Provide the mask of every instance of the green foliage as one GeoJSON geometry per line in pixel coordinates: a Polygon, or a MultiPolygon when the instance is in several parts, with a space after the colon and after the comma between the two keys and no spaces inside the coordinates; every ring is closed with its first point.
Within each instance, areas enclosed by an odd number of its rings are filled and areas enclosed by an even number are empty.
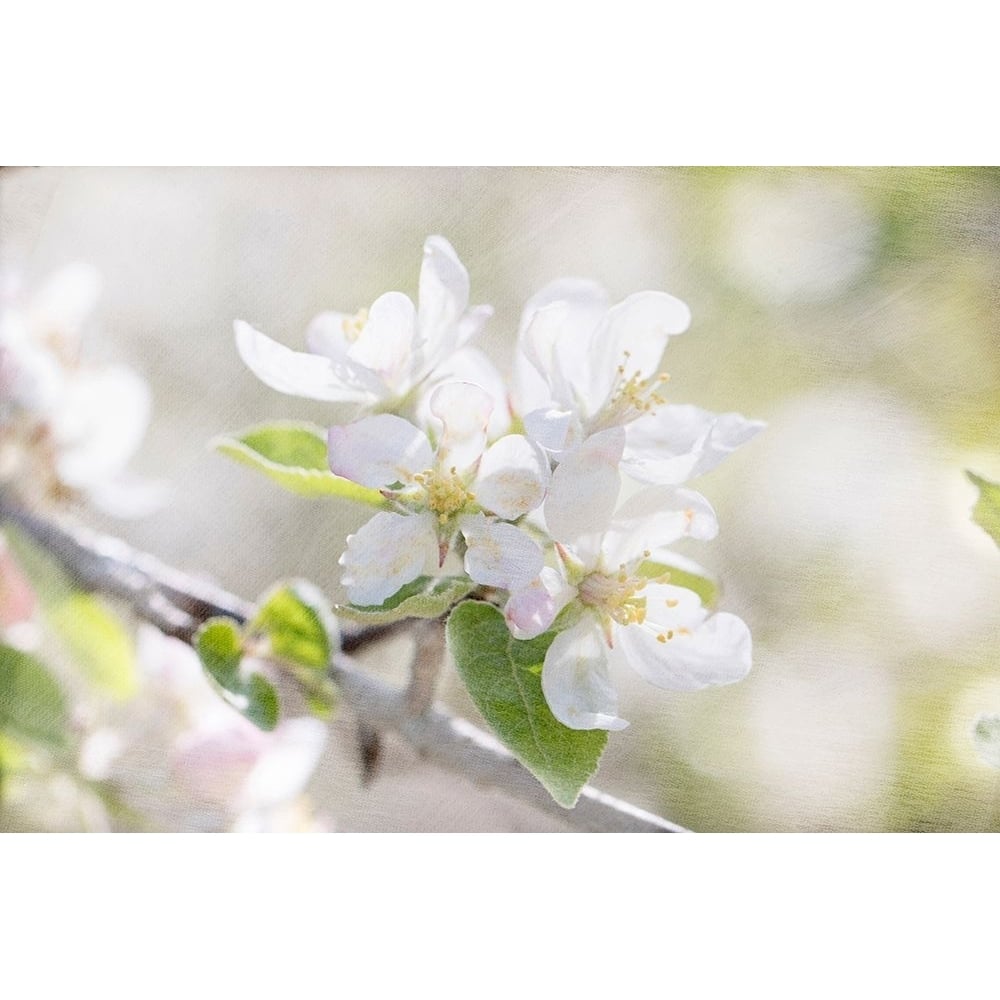
{"type": "Polygon", "coordinates": [[[226,701],[262,730],[269,731],[275,729],[279,716],[279,703],[277,693],[272,684],[258,672],[250,672],[243,661],[243,638],[240,628],[228,618],[213,618],[206,622],[196,634],[194,645],[205,669],[222,691],[226,701]]]}
{"type": "Polygon", "coordinates": [[[35,589],[45,620],[71,658],[74,667],[79,668],[87,679],[99,689],[119,699],[125,699],[135,692],[137,681],[134,644],[124,625],[107,604],[97,597],[80,589],[56,560],[20,532],[8,526],[5,533],[21,567],[35,589]]]}
{"type": "Polygon", "coordinates": [[[270,638],[270,648],[273,655],[290,663],[321,670],[327,668],[332,652],[331,635],[335,634],[336,627],[327,604],[321,593],[307,581],[291,581],[277,586],[266,595],[251,625],[251,630],[265,633],[270,638]]]}
{"type": "Polygon", "coordinates": [[[997,545],[1000,546],[1000,484],[996,484],[982,478],[967,469],[966,474],[969,479],[979,490],[979,496],[972,510],[972,520],[987,532],[997,545]]]}
{"type": "Polygon", "coordinates": [[[420,577],[403,587],[383,604],[378,606],[337,605],[335,610],[339,616],[362,624],[373,625],[387,624],[407,618],[433,619],[442,616],[456,603],[471,593],[475,585],[465,577],[449,577],[436,579],[429,577],[420,577]]]}
{"type": "Polygon", "coordinates": [[[996,768],[1000,768],[1000,715],[981,715],[977,721],[973,733],[974,743],[977,751],[982,759],[996,768]]]}
{"type": "Polygon", "coordinates": [[[280,421],[256,426],[235,434],[217,436],[211,443],[212,447],[239,462],[263,473],[284,488],[300,496],[313,497],[332,496],[381,508],[389,506],[379,491],[363,487],[332,473],[328,467],[326,437],[320,426],[305,422],[280,421]]]}
{"type": "Polygon", "coordinates": [[[476,706],[502,742],[564,808],[573,808],[585,783],[594,775],[607,741],[607,732],[600,730],[583,731],[566,728],[552,715],[541,690],[541,669],[547,649],[556,635],[551,632],[529,641],[517,641],[510,634],[501,611],[488,603],[469,601],[459,605],[450,616],[447,627],[448,646],[460,674],[476,706]]]}
{"type": "Polygon", "coordinates": [[[57,748],[65,746],[67,721],[66,703],[62,691],[46,666],[34,656],[5,645],[0,645],[0,731],[14,738],[46,744],[57,748]]]}
{"type": "Polygon", "coordinates": [[[642,576],[652,579],[669,573],[668,582],[672,585],[689,589],[698,595],[705,607],[711,607],[715,605],[719,595],[719,586],[714,580],[696,573],[663,563],[647,560],[640,565],[639,571],[642,576]]]}

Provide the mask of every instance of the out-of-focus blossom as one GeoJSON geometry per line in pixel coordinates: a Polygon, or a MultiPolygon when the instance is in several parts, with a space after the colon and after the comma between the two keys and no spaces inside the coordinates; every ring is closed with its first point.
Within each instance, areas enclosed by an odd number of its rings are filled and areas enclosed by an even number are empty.
{"type": "Polygon", "coordinates": [[[5,281],[0,298],[0,485],[9,485],[31,500],[51,500],[79,494],[117,517],[143,514],[162,501],[162,486],[129,478],[124,469],[142,441],[149,419],[151,403],[147,382],[123,365],[91,366],[80,360],[83,330],[99,294],[100,282],[94,269],[78,263],[55,273],[33,296],[25,297],[11,278],[5,281]]]}

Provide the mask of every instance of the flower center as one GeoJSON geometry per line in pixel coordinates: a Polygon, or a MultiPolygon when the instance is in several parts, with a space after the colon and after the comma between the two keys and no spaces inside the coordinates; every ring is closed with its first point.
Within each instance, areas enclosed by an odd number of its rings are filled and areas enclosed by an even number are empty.
{"type": "Polygon", "coordinates": [[[427,509],[436,514],[441,525],[446,523],[450,517],[463,509],[476,498],[467,488],[465,483],[457,473],[454,466],[447,473],[437,470],[429,469],[414,476],[414,480],[423,490],[427,509]]]}
{"type": "Polygon", "coordinates": [[[368,319],[368,308],[362,308],[354,315],[349,317],[345,317],[342,322],[342,330],[345,337],[349,342],[353,343],[357,341],[368,319]]]}
{"type": "Polygon", "coordinates": [[[658,390],[671,377],[665,373],[643,379],[637,370],[630,375],[627,374],[630,352],[625,351],[622,363],[617,367],[616,376],[609,399],[605,405],[595,418],[592,426],[588,429],[590,433],[616,426],[622,426],[652,411],[658,406],[665,404],[666,400],[658,390]]]}
{"type": "Polygon", "coordinates": [[[642,623],[646,616],[646,598],[637,596],[649,582],[646,578],[630,575],[623,563],[615,575],[597,572],[587,575],[579,585],[578,594],[583,604],[596,610],[600,614],[623,626],[642,623]]]}

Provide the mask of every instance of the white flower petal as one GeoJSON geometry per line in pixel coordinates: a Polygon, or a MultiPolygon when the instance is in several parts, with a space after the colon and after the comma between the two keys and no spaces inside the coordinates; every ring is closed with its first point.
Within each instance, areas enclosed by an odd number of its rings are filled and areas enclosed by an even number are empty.
{"type": "Polygon", "coordinates": [[[563,453],[577,447],[583,438],[583,429],[576,412],[551,408],[544,408],[527,413],[523,419],[526,435],[537,443],[558,460],[563,453]]]}
{"type": "Polygon", "coordinates": [[[433,466],[434,456],[426,435],[408,421],[391,414],[379,414],[344,425],[331,427],[328,432],[328,454],[331,471],[338,475],[370,488],[382,488],[398,482],[409,483],[414,475],[433,466]]]}
{"type": "Polygon", "coordinates": [[[564,581],[560,574],[552,567],[544,567],[537,578],[533,580],[525,587],[511,594],[504,608],[504,615],[512,635],[518,639],[530,639],[538,636],[550,628],[557,615],[576,594],[576,590],[564,581]]]}
{"type": "Polygon", "coordinates": [[[648,619],[645,623],[616,629],[615,640],[620,652],[634,670],[652,684],[669,690],[691,691],[714,685],[733,683],[744,678],[751,668],[752,644],[749,630],[744,622],[735,615],[720,612],[708,618],[696,628],[675,630],[655,624],[648,619]]]}
{"type": "Polygon", "coordinates": [[[349,600],[356,605],[381,605],[403,586],[437,565],[438,549],[434,518],[431,514],[404,515],[381,511],[347,539],[347,548],[338,563],[343,567],[342,582],[347,589],[349,600]]]}
{"type": "Polygon", "coordinates": [[[38,338],[42,339],[54,334],[75,340],[85,320],[89,317],[97,303],[101,290],[102,282],[99,272],[91,265],[79,262],[62,268],[50,276],[32,298],[28,309],[29,323],[38,338]]]}
{"type": "MultiPolygon", "coordinates": [[[[452,354],[435,367],[433,377],[436,384],[448,381],[471,382],[484,389],[489,395],[493,404],[487,427],[488,440],[495,440],[509,432],[511,420],[511,413],[506,382],[494,365],[482,351],[473,347],[465,347],[452,354]]],[[[423,394],[417,411],[418,421],[426,428],[430,417],[429,394],[423,394]]]]}
{"type": "Polygon", "coordinates": [[[524,335],[535,313],[539,310],[557,302],[567,303],[571,307],[577,325],[591,330],[597,325],[608,308],[610,301],[608,294],[602,286],[588,279],[574,278],[564,278],[551,282],[530,298],[523,309],[519,327],[519,337],[524,335]]]}
{"type": "Polygon", "coordinates": [[[715,414],[690,405],[673,405],[663,407],[631,424],[627,429],[627,442],[623,457],[623,472],[643,482],[658,484],[679,484],[714,469],[729,454],[753,438],[766,426],[763,422],[748,420],[737,413],[715,414]]]}
{"type": "Polygon", "coordinates": [[[710,540],[718,534],[718,523],[713,509],[704,497],[693,491],[671,487],[657,486],[642,489],[627,500],[615,513],[602,545],[604,560],[609,568],[640,558],[645,551],[671,544],[684,536],[700,540],[710,540]]]}
{"type": "Polygon", "coordinates": [[[49,421],[58,451],[57,470],[61,481],[76,488],[89,489],[117,475],[139,447],[145,433],[151,409],[151,397],[146,381],[130,369],[118,366],[80,371],[67,381],[57,407],[49,421]]]}
{"type": "Polygon", "coordinates": [[[398,292],[389,292],[380,296],[371,306],[367,317],[356,339],[348,348],[347,355],[352,361],[373,371],[395,393],[405,392],[410,387],[408,377],[411,366],[415,335],[416,312],[412,302],[406,295],[398,292]]]}
{"type": "Polygon", "coordinates": [[[587,615],[571,628],[557,635],[546,654],[542,674],[542,691],[553,715],[567,727],[578,730],[601,729],[614,731],[623,729],[629,724],[617,715],[617,696],[609,677],[607,648],[599,625],[592,616],[587,615]]]}
{"type": "Polygon", "coordinates": [[[430,395],[429,410],[444,425],[438,449],[439,465],[446,467],[453,465],[461,471],[474,464],[482,454],[486,441],[486,431],[493,405],[490,395],[485,389],[471,382],[447,382],[438,386],[430,395]]]}
{"type": "Polygon", "coordinates": [[[543,566],[544,557],[541,548],[525,532],[511,524],[491,520],[480,514],[463,517],[460,527],[467,544],[467,549],[464,562],[466,573],[479,584],[514,591],[522,589],[538,576],[543,566]]]}
{"type": "Polygon", "coordinates": [[[632,295],[609,310],[587,345],[581,345],[580,350],[585,351],[589,359],[588,370],[591,376],[587,396],[595,403],[603,404],[610,394],[620,365],[625,365],[626,377],[636,374],[643,379],[649,379],[658,369],[669,337],[684,332],[690,323],[690,310],[683,302],[664,292],[647,291],[632,295]]]}
{"type": "Polygon", "coordinates": [[[306,331],[306,341],[309,352],[338,360],[345,358],[352,341],[348,339],[344,326],[353,322],[356,317],[329,309],[317,315],[310,323],[306,331]]]}
{"type": "Polygon", "coordinates": [[[467,308],[469,299],[469,276],[450,243],[442,236],[431,236],[425,241],[419,283],[418,325],[421,344],[427,358],[439,357],[441,349],[455,349],[458,334],[457,325],[467,308]]]}
{"type": "Polygon", "coordinates": [[[385,392],[375,375],[359,366],[314,354],[294,351],[264,335],[243,321],[237,320],[234,325],[237,348],[242,360],[260,380],[273,389],[288,394],[322,401],[372,403],[385,392]]]}
{"type": "Polygon", "coordinates": [[[460,350],[480,335],[488,320],[492,317],[494,310],[491,305],[481,304],[470,309],[458,320],[456,341],[454,346],[456,350],[460,350]]]}
{"type": "Polygon", "coordinates": [[[513,520],[539,507],[544,499],[550,476],[549,462],[540,448],[521,435],[507,435],[492,445],[483,455],[473,487],[477,502],[487,511],[507,520],[513,520]]]}
{"type": "Polygon", "coordinates": [[[618,466],[626,435],[622,428],[613,428],[591,436],[577,449],[565,457],[553,474],[544,508],[545,517],[549,532],[554,540],[569,544],[575,543],[584,536],[606,531],[614,510],[621,484],[618,466]]]}

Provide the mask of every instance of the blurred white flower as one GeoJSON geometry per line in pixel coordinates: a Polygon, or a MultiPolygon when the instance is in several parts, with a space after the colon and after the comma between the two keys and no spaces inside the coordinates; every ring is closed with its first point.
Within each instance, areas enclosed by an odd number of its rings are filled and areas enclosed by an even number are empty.
{"type": "Polygon", "coordinates": [[[436,450],[425,432],[400,417],[388,413],[367,417],[329,430],[329,459],[332,472],[362,485],[381,490],[396,509],[378,513],[349,539],[340,563],[344,568],[343,582],[353,603],[363,605],[381,604],[405,584],[441,566],[457,533],[465,544],[464,569],[478,584],[512,590],[525,586],[542,569],[543,552],[527,533],[510,523],[541,505],[549,480],[549,464],[541,450],[521,435],[507,435],[486,449],[487,429],[493,400],[478,384],[450,381],[434,389],[428,406],[441,430],[436,450]]]}
{"type": "Polygon", "coordinates": [[[83,493],[98,506],[117,516],[139,515],[157,506],[163,499],[162,486],[129,478],[124,470],[144,436],[151,409],[150,393],[145,380],[125,366],[87,366],[80,361],[82,330],[99,294],[100,282],[94,269],[79,263],[57,272],[31,297],[22,296],[13,281],[8,281],[0,298],[0,481],[33,480],[25,486],[42,493],[48,479],[54,488],[83,493]]]}
{"type": "Polygon", "coordinates": [[[775,180],[769,176],[751,175],[737,180],[732,186],[724,203],[730,217],[725,259],[738,279],[764,299],[779,303],[796,299],[808,301],[823,300],[843,291],[871,265],[877,246],[877,229],[874,220],[855,189],[835,177],[817,172],[775,180]]]}
{"type": "MultiPolygon", "coordinates": [[[[449,242],[441,236],[431,236],[425,241],[417,307],[403,292],[388,292],[354,315],[331,311],[318,314],[306,331],[307,352],[296,352],[264,335],[240,319],[234,325],[237,348],[245,364],[268,386],[283,393],[322,401],[356,403],[364,412],[401,412],[413,414],[420,410],[418,396],[445,378],[460,377],[490,383],[498,381],[490,362],[476,350],[463,351],[493,313],[492,306],[480,305],[469,309],[469,276],[449,242]]],[[[500,419],[506,407],[495,407],[500,419]]]]}

